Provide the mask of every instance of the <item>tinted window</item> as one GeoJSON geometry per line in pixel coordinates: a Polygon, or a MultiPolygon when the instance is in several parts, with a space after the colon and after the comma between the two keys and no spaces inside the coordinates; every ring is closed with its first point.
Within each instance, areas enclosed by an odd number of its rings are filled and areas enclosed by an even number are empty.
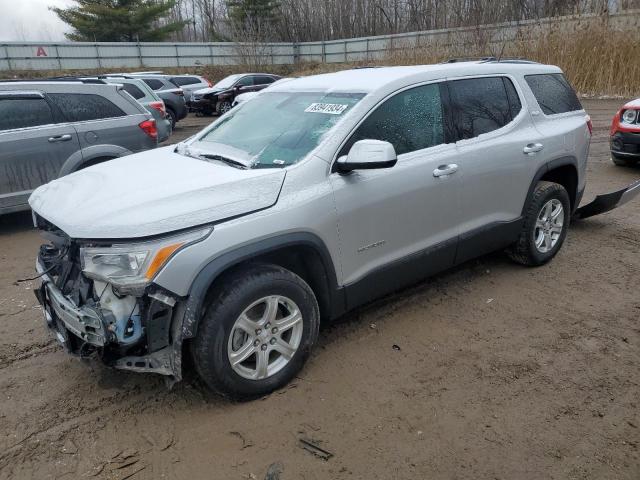
{"type": "Polygon", "coordinates": [[[54,93],[47,96],[58,106],[67,120],[72,122],[93,120],[125,116],[124,112],[110,101],[98,95],[90,94],[68,94],[54,93]]]}
{"type": "Polygon", "coordinates": [[[512,119],[512,111],[504,81],[501,77],[486,77],[452,81],[448,83],[451,101],[451,113],[453,125],[453,133],[458,140],[472,138],[498,129],[509,123],[512,119]]]}
{"type": "Polygon", "coordinates": [[[44,99],[36,98],[24,98],[22,99],[0,99],[0,131],[50,124],[54,123],[53,117],[50,107],[44,99]]]}
{"type": "Polygon", "coordinates": [[[273,77],[265,76],[257,76],[255,82],[257,85],[261,85],[273,83],[275,79],[273,77]]]}
{"type": "Polygon", "coordinates": [[[173,77],[171,80],[175,85],[180,86],[192,85],[196,84],[201,83],[200,79],[199,79],[195,77],[173,77]]]}
{"type": "Polygon", "coordinates": [[[542,111],[547,115],[562,113],[573,111],[582,110],[582,106],[574,90],[562,74],[542,74],[538,75],[530,75],[525,78],[535,96],[542,111]]]}
{"type": "Polygon", "coordinates": [[[143,79],[143,80],[153,91],[162,89],[164,85],[163,82],[157,79],[143,79]]]}
{"type": "Polygon", "coordinates": [[[254,77],[250,76],[246,76],[248,77],[244,77],[237,82],[236,85],[239,86],[250,86],[254,85],[254,80],[253,82],[254,77]]]}
{"type": "Polygon", "coordinates": [[[131,95],[134,99],[138,100],[144,98],[145,96],[144,92],[139,88],[135,85],[127,83],[123,83],[123,90],[124,90],[131,95]]]}
{"type": "Polygon", "coordinates": [[[346,155],[354,143],[359,140],[368,139],[387,141],[393,145],[398,155],[430,147],[444,143],[443,115],[439,84],[431,84],[414,88],[397,94],[386,101],[364,120],[340,152],[339,156],[346,155]]]}

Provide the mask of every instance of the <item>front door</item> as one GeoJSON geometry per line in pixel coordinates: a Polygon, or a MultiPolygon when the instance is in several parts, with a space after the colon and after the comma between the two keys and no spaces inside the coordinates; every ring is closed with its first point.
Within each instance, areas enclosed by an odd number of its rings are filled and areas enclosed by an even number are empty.
{"type": "Polygon", "coordinates": [[[428,84],[401,91],[388,98],[369,115],[350,137],[338,156],[346,155],[350,147],[358,140],[371,139],[388,141],[395,147],[398,163],[390,169],[356,171],[346,175],[332,173],[330,178],[333,189],[339,222],[338,227],[344,283],[347,288],[347,301],[351,307],[451,266],[454,260],[460,215],[459,206],[460,182],[456,170],[456,146],[445,142],[440,84],[428,84]]]}

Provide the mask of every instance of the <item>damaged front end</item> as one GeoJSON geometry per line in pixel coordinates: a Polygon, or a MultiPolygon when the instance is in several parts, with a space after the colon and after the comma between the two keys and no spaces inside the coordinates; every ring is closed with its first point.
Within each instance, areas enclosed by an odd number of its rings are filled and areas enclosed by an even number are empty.
{"type": "Polygon", "coordinates": [[[69,353],[83,357],[97,356],[107,365],[120,369],[157,373],[171,377],[176,381],[181,379],[181,346],[180,329],[182,321],[181,298],[154,284],[153,278],[175,252],[204,238],[211,232],[210,228],[194,230],[166,237],[128,244],[100,241],[83,241],[72,239],[40,217],[36,216],[36,223],[49,243],[40,246],[37,264],[42,283],[35,293],[43,309],[46,323],[69,353]]]}

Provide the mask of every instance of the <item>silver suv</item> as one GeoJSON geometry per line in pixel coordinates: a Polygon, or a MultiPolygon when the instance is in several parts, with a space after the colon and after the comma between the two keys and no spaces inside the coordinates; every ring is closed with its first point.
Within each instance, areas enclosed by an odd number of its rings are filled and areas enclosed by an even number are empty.
{"type": "Polygon", "coordinates": [[[51,242],[42,246],[36,264],[44,282],[37,292],[48,324],[71,353],[95,355],[116,368],[164,374],[177,381],[182,377],[183,353],[188,351],[199,374],[210,388],[236,398],[254,398],[284,385],[301,369],[317,341],[319,326],[364,303],[490,251],[505,249],[516,262],[533,266],[547,263],[563,245],[571,216],[585,188],[585,171],[591,135],[588,118],[559,68],[527,62],[484,61],[424,66],[352,70],[292,80],[276,86],[233,110],[184,143],[137,155],[137,162],[119,160],[85,170],[39,188],[30,199],[36,222],[51,242]]]}
{"type": "Polygon", "coordinates": [[[0,82],[0,214],[29,209],[27,201],[32,191],[41,185],[64,175],[107,160],[157,147],[156,125],[150,114],[120,87],[105,84],[101,81],[85,83],[81,81],[50,81],[46,82],[0,82]]]}

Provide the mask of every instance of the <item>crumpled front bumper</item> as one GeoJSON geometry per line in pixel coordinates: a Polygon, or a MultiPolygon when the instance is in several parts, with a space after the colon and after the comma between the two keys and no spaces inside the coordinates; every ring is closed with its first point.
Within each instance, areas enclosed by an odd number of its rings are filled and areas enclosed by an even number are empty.
{"type": "Polygon", "coordinates": [[[59,289],[38,262],[36,269],[41,276],[41,285],[34,292],[42,308],[46,325],[69,354],[84,357],[88,351],[101,352],[102,359],[108,365],[119,369],[150,373],[156,373],[170,377],[175,381],[181,380],[181,337],[178,325],[175,332],[170,332],[174,317],[181,315],[181,310],[168,296],[158,294],[147,299],[145,314],[147,322],[144,339],[148,353],[144,355],[104,355],[106,351],[117,351],[118,344],[114,334],[108,330],[104,316],[99,307],[78,306],[59,289]]]}

